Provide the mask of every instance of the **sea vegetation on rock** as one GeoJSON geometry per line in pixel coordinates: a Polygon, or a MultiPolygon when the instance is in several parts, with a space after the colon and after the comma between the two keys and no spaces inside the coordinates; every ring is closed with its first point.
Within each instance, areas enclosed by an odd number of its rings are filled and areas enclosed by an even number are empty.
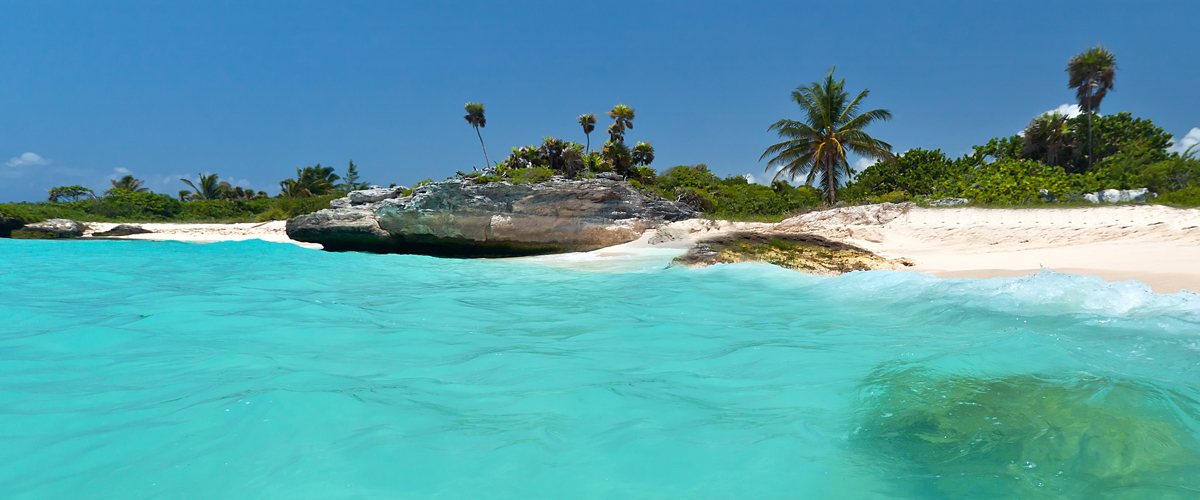
{"type": "Polygon", "coordinates": [[[952,499],[1177,500],[1200,498],[1200,446],[1197,442],[1197,401],[1145,382],[1109,378],[1082,373],[1065,376],[1011,375],[992,378],[946,375],[922,369],[896,371],[880,370],[865,384],[860,424],[850,435],[857,448],[890,466],[909,471],[901,475],[915,482],[923,497],[952,499]]]}
{"type": "Polygon", "coordinates": [[[726,234],[700,241],[685,254],[673,260],[673,264],[691,267],[701,267],[721,263],[740,263],[753,262],[766,263],[806,273],[828,276],[834,276],[854,271],[891,269],[912,265],[910,261],[903,259],[886,259],[859,247],[809,234],[743,232],[726,234]]]}

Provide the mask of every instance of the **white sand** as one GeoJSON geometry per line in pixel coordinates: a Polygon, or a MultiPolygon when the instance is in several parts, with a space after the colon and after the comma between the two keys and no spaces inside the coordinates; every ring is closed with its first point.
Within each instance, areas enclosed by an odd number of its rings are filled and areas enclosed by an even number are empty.
{"type": "MultiPolygon", "coordinates": [[[[286,221],[272,221],[264,223],[198,224],[150,223],[132,223],[127,225],[137,226],[153,232],[149,233],[117,237],[120,239],[166,241],[180,241],[198,243],[208,243],[224,241],[241,241],[255,239],[272,242],[289,243],[308,248],[321,249],[322,245],[300,242],[290,239],[285,232],[286,221]]],[[[118,225],[114,223],[94,223],[87,223],[89,228],[85,237],[97,232],[104,232],[118,225]]]]}
{"type": "MultiPolygon", "coordinates": [[[[1099,276],[1109,281],[1136,280],[1149,284],[1157,293],[1174,293],[1181,290],[1200,291],[1200,210],[1148,205],[1123,205],[1074,208],[993,209],[969,208],[910,208],[889,220],[840,222],[836,219],[803,224],[791,219],[780,224],[780,229],[811,232],[853,243],[888,258],[906,257],[917,263],[911,270],[943,277],[973,277],[1022,276],[1037,272],[1044,268],[1059,272],[1099,276]]],[[[844,211],[870,207],[853,207],[844,211]]]]}
{"type": "MultiPolygon", "coordinates": [[[[909,270],[945,277],[971,277],[1024,276],[1045,269],[1074,274],[1096,275],[1110,281],[1137,280],[1148,284],[1158,293],[1174,293],[1184,289],[1200,292],[1200,210],[1148,205],[1132,205],[1071,208],[991,209],[973,208],[921,208],[885,204],[815,212],[788,219],[778,224],[729,222],[698,219],[669,224],[632,242],[591,252],[526,258],[531,262],[596,271],[621,272],[663,266],[701,238],[734,231],[776,231],[810,233],[852,243],[888,258],[909,258],[917,264],[909,270]]],[[[301,243],[287,237],[283,220],[257,224],[135,224],[155,233],[122,237],[126,239],[208,242],[258,239],[316,248],[321,245],[301,243]]],[[[91,223],[92,231],[105,231],[117,224],[91,223]]]]}

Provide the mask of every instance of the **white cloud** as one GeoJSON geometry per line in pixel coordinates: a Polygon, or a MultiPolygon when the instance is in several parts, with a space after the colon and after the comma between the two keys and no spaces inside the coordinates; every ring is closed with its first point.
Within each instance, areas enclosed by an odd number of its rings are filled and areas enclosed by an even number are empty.
{"type": "Polygon", "coordinates": [[[1068,118],[1073,118],[1082,114],[1082,111],[1079,105],[1075,104],[1063,104],[1052,110],[1049,110],[1044,113],[1056,113],[1064,115],[1068,118]]]}
{"type": "MultiPolygon", "coordinates": [[[[772,181],[776,179],[775,175],[784,168],[781,166],[775,166],[773,172],[769,173],[765,172],[758,174],[747,173],[742,175],[746,180],[751,183],[763,185],[770,185],[772,181]]],[[[777,180],[786,180],[793,184],[795,183],[795,178],[790,178],[785,175],[780,175],[777,180]]]]}
{"type": "Polygon", "coordinates": [[[853,166],[853,170],[857,172],[861,171],[870,166],[877,163],[878,159],[872,158],[860,158],[856,160],[853,166]]]}
{"type": "Polygon", "coordinates": [[[1197,144],[1200,144],[1200,127],[1193,127],[1182,139],[1173,142],[1173,144],[1166,149],[1170,151],[1182,153],[1191,147],[1197,144]]]}
{"type": "Polygon", "coordinates": [[[11,158],[5,165],[9,167],[28,166],[37,166],[50,164],[52,160],[44,158],[37,154],[32,152],[26,152],[19,156],[11,158]]]}

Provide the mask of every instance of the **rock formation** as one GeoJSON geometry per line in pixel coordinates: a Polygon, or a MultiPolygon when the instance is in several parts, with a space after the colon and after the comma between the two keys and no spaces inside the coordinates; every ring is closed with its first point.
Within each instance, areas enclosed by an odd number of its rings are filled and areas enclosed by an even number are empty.
{"type": "Polygon", "coordinates": [[[76,238],[82,236],[86,228],[83,224],[72,220],[64,219],[51,219],[46,221],[26,225],[18,230],[12,231],[11,237],[18,239],[43,239],[76,238]]]}
{"type": "Polygon", "coordinates": [[[608,179],[573,180],[556,178],[539,184],[476,183],[471,180],[450,180],[417,187],[407,194],[406,188],[378,188],[350,193],[347,197],[331,202],[332,208],[287,220],[287,234],[293,240],[322,244],[326,250],[416,254],[463,257],[496,257],[592,250],[635,240],[646,230],[668,221],[681,220],[698,216],[695,211],[677,202],[649,198],[627,183],[608,179]]]}
{"type": "Polygon", "coordinates": [[[758,262],[771,264],[805,273],[828,276],[835,276],[849,272],[867,270],[893,270],[914,264],[906,259],[887,259],[861,248],[810,234],[741,232],[723,234],[715,237],[701,240],[685,254],[675,259],[672,264],[690,267],[703,267],[720,263],[758,262]]]}
{"type": "Polygon", "coordinates": [[[25,222],[21,219],[15,217],[11,217],[0,214],[0,238],[6,238],[10,237],[12,231],[17,230],[24,226],[25,222]]]}
{"type": "Polygon", "coordinates": [[[153,233],[153,231],[134,225],[120,224],[106,231],[93,233],[91,236],[96,237],[114,237],[153,233]]]}

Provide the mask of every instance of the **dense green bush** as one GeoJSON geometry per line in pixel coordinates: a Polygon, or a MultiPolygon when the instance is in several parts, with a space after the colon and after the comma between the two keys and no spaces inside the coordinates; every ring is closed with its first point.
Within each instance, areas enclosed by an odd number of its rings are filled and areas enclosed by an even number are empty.
{"type": "Polygon", "coordinates": [[[548,180],[554,175],[555,171],[547,167],[536,166],[532,167],[515,169],[511,175],[511,181],[516,184],[529,184],[541,182],[548,180]]]}
{"type": "Polygon", "coordinates": [[[647,186],[647,190],[664,198],[685,202],[710,216],[719,218],[775,220],[800,210],[818,206],[823,198],[820,191],[809,186],[794,187],[785,182],[778,181],[769,186],[750,183],[745,177],[733,176],[722,179],[711,173],[705,164],[692,166],[682,165],[670,168],[655,177],[645,177],[651,184],[647,186]]]}
{"type": "Polygon", "coordinates": [[[183,203],[170,195],[114,189],[109,191],[109,195],[91,202],[90,213],[104,218],[118,220],[160,221],[175,219],[183,210],[183,203]]]}
{"type": "Polygon", "coordinates": [[[958,179],[947,179],[944,190],[945,196],[965,198],[975,203],[990,204],[1004,204],[1037,203],[1043,201],[1040,190],[1046,190],[1052,199],[1064,198],[1070,195],[1093,190],[1094,184],[1090,177],[1068,174],[1064,168],[1047,166],[1036,161],[1003,159],[998,161],[981,165],[966,172],[958,179]]]}
{"type": "Polygon", "coordinates": [[[1154,199],[1154,203],[1182,207],[1200,207],[1200,186],[1196,187],[1191,187],[1161,195],[1154,199]]]}
{"type": "Polygon", "coordinates": [[[917,148],[910,150],[890,161],[880,161],[857,173],[849,184],[841,192],[846,199],[860,200],[886,196],[889,201],[897,202],[913,197],[935,197],[944,189],[948,180],[961,176],[968,170],[969,166],[966,160],[957,161],[949,159],[939,150],[926,150],[917,148]]]}

